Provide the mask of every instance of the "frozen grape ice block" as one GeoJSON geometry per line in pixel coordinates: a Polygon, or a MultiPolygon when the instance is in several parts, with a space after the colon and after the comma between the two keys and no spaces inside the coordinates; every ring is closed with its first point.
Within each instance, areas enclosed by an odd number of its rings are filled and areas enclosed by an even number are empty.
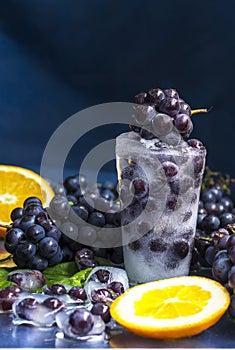
{"type": "Polygon", "coordinates": [[[186,142],[181,135],[173,142],[163,142],[161,137],[144,138],[137,132],[131,131],[122,134],[116,138],[116,157],[119,186],[119,196],[121,203],[121,223],[124,257],[124,263],[130,282],[139,283],[189,274],[196,227],[197,214],[201,183],[205,165],[206,150],[200,141],[193,139],[186,142]]]}

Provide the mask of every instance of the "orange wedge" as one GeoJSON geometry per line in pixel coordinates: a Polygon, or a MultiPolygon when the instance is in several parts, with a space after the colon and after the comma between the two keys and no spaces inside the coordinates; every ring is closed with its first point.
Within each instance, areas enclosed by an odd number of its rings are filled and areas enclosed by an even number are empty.
{"type": "Polygon", "coordinates": [[[212,279],[196,276],[182,276],[142,284],[129,289],[112,303],[110,310],[112,317],[125,328],[139,335],[149,337],[162,339],[171,338],[177,338],[195,335],[210,327],[218,321],[226,311],[230,303],[230,296],[226,289],[220,284],[212,279]]]}
{"type": "MultiPolygon", "coordinates": [[[[12,210],[16,207],[22,207],[23,203],[26,198],[31,196],[35,196],[41,199],[44,206],[48,206],[50,202],[54,195],[54,193],[51,187],[45,179],[44,179],[38,174],[28,169],[23,168],[15,166],[5,165],[0,165],[0,225],[9,225],[11,222],[10,215],[12,210]]],[[[6,230],[5,228],[0,227],[0,237],[4,237],[6,230]]]]}

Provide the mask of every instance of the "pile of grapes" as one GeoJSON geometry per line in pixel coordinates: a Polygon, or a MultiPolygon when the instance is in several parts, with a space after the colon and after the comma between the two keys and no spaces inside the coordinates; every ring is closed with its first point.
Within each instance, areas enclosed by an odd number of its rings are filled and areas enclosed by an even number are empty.
{"type": "Polygon", "coordinates": [[[213,278],[225,286],[231,295],[231,304],[229,310],[231,316],[235,318],[235,234],[235,209],[233,201],[231,197],[231,186],[234,181],[228,175],[224,176],[216,172],[211,172],[207,167],[205,174],[199,203],[195,241],[191,270],[196,270],[196,273],[205,272],[205,268],[213,278]]]}
{"type": "MultiPolygon", "coordinates": [[[[118,194],[115,186],[108,182],[102,185],[96,185],[93,189],[88,191],[87,186],[86,177],[75,175],[65,179],[63,185],[53,184],[54,189],[56,194],[50,204],[49,208],[43,208],[41,201],[35,197],[26,198],[22,208],[18,207],[13,210],[11,214],[12,223],[6,234],[5,241],[5,249],[12,254],[13,260],[18,267],[25,268],[36,269],[42,271],[48,267],[62,262],[74,260],[76,252],[84,247],[89,247],[97,240],[97,236],[101,227],[113,227],[120,226],[120,220],[118,212],[119,205],[116,201],[118,194]]],[[[108,259],[115,264],[123,263],[122,248],[120,247],[106,249],[93,247],[93,250],[96,256],[108,259]]],[[[94,259],[82,259],[83,269],[96,266],[94,259]]],[[[102,246],[102,241],[99,246],[102,246]]]]}
{"type": "MultiPolygon", "coordinates": [[[[81,175],[67,177],[62,185],[52,183],[56,195],[52,200],[48,209],[43,208],[40,199],[33,197],[26,199],[22,208],[15,208],[11,214],[12,222],[12,227],[8,229],[5,240],[5,249],[12,254],[14,262],[21,268],[36,269],[42,271],[48,266],[52,266],[61,262],[74,260],[77,251],[86,248],[91,249],[94,255],[108,259],[115,264],[123,264],[122,247],[108,248],[96,248],[91,246],[99,234],[99,228],[104,227],[115,227],[120,226],[119,206],[117,186],[109,182],[94,185],[92,189],[88,189],[86,177],[81,175]],[[77,217],[82,219],[83,225],[76,223],[77,217]],[[80,243],[83,239],[87,244],[80,243]]],[[[235,318],[235,266],[235,207],[229,191],[233,182],[228,176],[224,177],[220,174],[211,172],[207,167],[205,174],[199,203],[195,244],[191,266],[192,273],[203,274],[206,269],[213,278],[225,286],[231,294],[230,314],[235,318]]],[[[85,257],[80,264],[80,269],[95,267],[97,263],[94,258],[85,257]]]]}

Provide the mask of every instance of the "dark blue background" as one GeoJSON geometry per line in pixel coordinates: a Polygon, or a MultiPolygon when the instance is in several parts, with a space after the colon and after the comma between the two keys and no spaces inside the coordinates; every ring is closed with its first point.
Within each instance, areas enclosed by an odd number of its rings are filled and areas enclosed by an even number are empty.
{"type": "MultiPolygon", "coordinates": [[[[206,115],[194,116],[194,131],[192,136],[201,139],[208,148],[207,164],[213,169],[229,173],[235,177],[234,150],[235,146],[234,83],[235,44],[234,37],[234,18],[235,2],[216,0],[195,1],[181,0],[142,0],[116,1],[96,0],[2,0],[0,6],[0,163],[23,165],[39,171],[43,151],[50,137],[57,127],[71,115],[87,107],[105,102],[122,101],[131,102],[133,97],[137,92],[155,87],[175,87],[193,108],[214,106],[212,111],[206,115]]],[[[106,138],[105,131],[100,133],[81,143],[75,155],[69,159],[68,168],[76,169],[89,148],[89,143],[106,138]]],[[[110,131],[112,138],[121,130],[110,131]]]]}

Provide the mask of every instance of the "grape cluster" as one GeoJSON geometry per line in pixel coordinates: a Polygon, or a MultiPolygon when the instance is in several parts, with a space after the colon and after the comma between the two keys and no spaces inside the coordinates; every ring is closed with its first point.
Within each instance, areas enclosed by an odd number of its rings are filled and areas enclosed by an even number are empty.
{"type": "MultiPolygon", "coordinates": [[[[204,181],[204,187],[201,193],[199,204],[197,222],[197,226],[194,251],[192,262],[192,269],[197,265],[199,268],[204,267],[211,269],[211,276],[225,286],[231,295],[231,304],[230,302],[229,312],[232,317],[235,317],[235,210],[233,201],[229,193],[229,188],[222,177],[222,181],[214,181],[212,176],[206,183],[207,174],[213,173],[208,169],[207,170],[204,181]]],[[[229,180],[229,186],[231,185],[231,181],[229,180]]]]}
{"type": "Polygon", "coordinates": [[[13,255],[13,260],[18,267],[23,268],[28,268],[42,271],[49,266],[55,265],[63,261],[71,261],[74,257],[75,252],[79,247],[68,237],[67,237],[62,233],[51,219],[46,209],[42,207],[41,200],[35,197],[30,197],[25,200],[22,208],[18,207],[13,210],[11,214],[12,223],[11,227],[7,231],[4,244],[7,251],[13,255]]]}
{"type": "Polygon", "coordinates": [[[178,92],[174,89],[167,89],[163,90],[159,88],[154,88],[146,92],[141,92],[134,97],[134,103],[136,104],[134,107],[135,112],[130,127],[130,129],[140,134],[141,137],[149,140],[158,137],[164,142],[169,142],[171,133],[180,136],[184,138],[189,137],[193,129],[193,124],[191,118],[191,107],[180,97],[178,92]]]}
{"type": "Polygon", "coordinates": [[[122,251],[121,247],[107,248],[97,248],[104,247],[109,243],[109,247],[113,243],[114,246],[119,237],[112,235],[107,236],[101,233],[101,228],[115,228],[120,226],[120,217],[119,212],[120,206],[117,200],[118,194],[116,186],[109,181],[102,184],[94,184],[90,190],[87,186],[87,181],[85,176],[74,175],[67,177],[64,181],[63,185],[55,185],[54,188],[56,195],[51,202],[48,211],[53,220],[67,238],[73,240],[77,245],[77,250],[85,247],[90,248],[94,251],[96,255],[104,258],[108,258],[114,263],[119,264],[123,262],[122,251]]]}

